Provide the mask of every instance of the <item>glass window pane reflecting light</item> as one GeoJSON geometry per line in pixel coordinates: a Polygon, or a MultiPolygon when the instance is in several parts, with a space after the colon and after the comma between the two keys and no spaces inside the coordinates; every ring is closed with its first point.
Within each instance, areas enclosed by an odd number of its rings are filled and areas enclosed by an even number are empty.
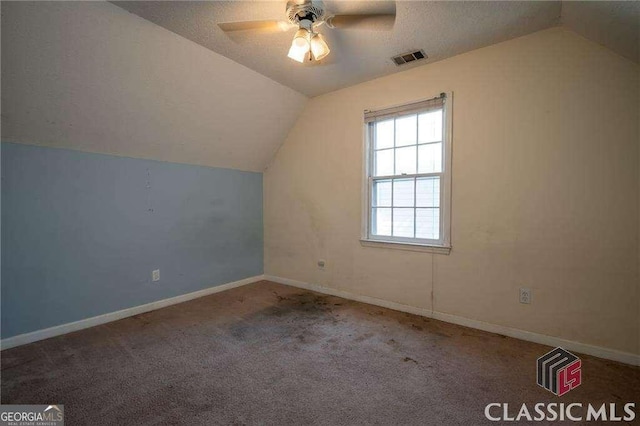
{"type": "Polygon", "coordinates": [[[393,236],[414,238],[414,209],[410,208],[393,208],[393,236]]]}
{"type": "Polygon", "coordinates": [[[416,211],[416,238],[430,239],[439,240],[439,208],[418,208],[416,211]]]}
{"type": "Polygon", "coordinates": [[[375,155],[375,176],[386,176],[393,175],[394,167],[394,153],[392,149],[388,150],[377,151],[375,155]]]}
{"type": "Polygon", "coordinates": [[[397,147],[416,144],[417,131],[417,127],[416,115],[412,115],[405,117],[396,119],[395,138],[395,146],[397,147]]]}
{"type": "Polygon", "coordinates": [[[374,208],[372,212],[372,232],[374,235],[387,236],[391,236],[391,208],[374,208]]]}
{"type": "Polygon", "coordinates": [[[392,190],[391,185],[392,180],[383,180],[374,182],[373,188],[372,201],[374,206],[379,207],[383,206],[390,207],[392,206],[391,199],[392,190]]]}
{"type": "Polygon", "coordinates": [[[393,181],[393,206],[398,207],[414,207],[414,179],[412,178],[410,179],[397,179],[393,181]]]}
{"type": "Polygon", "coordinates": [[[434,111],[420,114],[418,120],[419,121],[418,128],[418,143],[424,143],[442,141],[442,110],[434,111]]]}
{"type": "Polygon", "coordinates": [[[375,149],[379,149],[390,148],[394,146],[394,119],[390,120],[382,121],[376,124],[375,141],[376,144],[375,149]]]}
{"type": "Polygon", "coordinates": [[[442,143],[430,143],[432,144],[419,145],[418,150],[418,173],[437,173],[442,172],[442,143]]]}
{"type": "Polygon", "coordinates": [[[369,235],[384,237],[391,241],[422,241],[426,240],[439,241],[441,237],[441,189],[444,181],[443,152],[445,143],[443,126],[444,122],[443,109],[438,109],[396,117],[374,122],[369,127],[371,165],[370,184],[370,214],[369,235]]]}
{"type": "Polygon", "coordinates": [[[440,177],[430,177],[428,178],[418,178],[416,184],[416,207],[440,207],[440,177]]]}
{"type": "Polygon", "coordinates": [[[410,174],[416,174],[416,167],[417,163],[416,158],[416,146],[408,146],[410,147],[397,148],[395,149],[396,153],[395,160],[395,175],[410,174]]]}

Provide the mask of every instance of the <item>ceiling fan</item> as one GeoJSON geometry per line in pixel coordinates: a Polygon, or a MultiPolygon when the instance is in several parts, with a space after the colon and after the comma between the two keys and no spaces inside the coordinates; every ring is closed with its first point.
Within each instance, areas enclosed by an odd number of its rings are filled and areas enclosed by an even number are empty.
{"type": "Polygon", "coordinates": [[[218,23],[219,27],[226,32],[254,30],[269,31],[286,31],[294,28],[298,28],[294,36],[289,52],[288,57],[301,63],[305,61],[319,61],[328,55],[330,51],[325,39],[317,30],[323,24],[332,29],[361,29],[388,30],[392,29],[395,21],[395,10],[391,13],[353,14],[336,15],[326,10],[323,1],[303,0],[290,0],[286,6],[286,21],[245,21],[218,23]]]}

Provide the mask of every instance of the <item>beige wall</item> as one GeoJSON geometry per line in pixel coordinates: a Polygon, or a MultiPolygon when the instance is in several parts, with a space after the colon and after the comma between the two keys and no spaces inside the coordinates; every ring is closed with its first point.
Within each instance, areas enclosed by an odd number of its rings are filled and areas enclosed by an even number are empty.
{"type": "Polygon", "coordinates": [[[638,66],[566,30],[554,28],[318,97],[310,101],[265,174],[265,273],[473,319],[628,352],[639,354],[638,198],[639,194],[638,66]],[[363,110],[421,99],[449,90],[454,91],[452,253],[444,255],[360,246],[363,110]],[[533,289],[533,304],[518,304],[518,287],[533,289]],[[315,265],[320,257],[328,262],[324,272],[315,265]]]}
{"type": "Polygon", "coordinates": [[[79,2],[10,2],[2,2],[1,48],[2,76],[2,140],[124,156],[261,172],[285,137],[307,100],[305,96],[235,62],[105,1],[79,2]]]}

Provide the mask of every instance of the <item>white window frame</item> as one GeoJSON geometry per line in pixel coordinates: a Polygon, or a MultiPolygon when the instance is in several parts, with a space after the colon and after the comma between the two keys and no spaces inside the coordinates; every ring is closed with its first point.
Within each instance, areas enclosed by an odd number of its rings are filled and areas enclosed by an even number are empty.
{"type": "MultiPolygon", "coordinates": [[[[443,144],[442,173],[418,173],[410,175],[395,175],[382,177],[388,179],[401,177],[412,178],[435,176],[440,176],[440,231],[438,240],[388,236],[371,235],[372,193],[374,179],[372,175],[374,163],[372,136],[372,130],[375,125],[375,121],[370,123],[364,122],[363,176],[364,178],[362,188],[363,192],[361,242],[363,246],[374,247],[393,248],[416,251],[424,251],[445,254],[449,254],[451,247],[451,186],[452,164],[452,116],[453,92],[443,92],[445,97],[443,108],[443,144]]],[[[402,105],[379,109],[396,109],[401,110],[405,107],[409,108],[414,104],[443,96],[437,95],[421,100],[402,105]]],[[[407,115],[413,114],[417,111],[407,112],[407,115]]],[[[401,112],[398,116],[402,116],[401,112]]]]}

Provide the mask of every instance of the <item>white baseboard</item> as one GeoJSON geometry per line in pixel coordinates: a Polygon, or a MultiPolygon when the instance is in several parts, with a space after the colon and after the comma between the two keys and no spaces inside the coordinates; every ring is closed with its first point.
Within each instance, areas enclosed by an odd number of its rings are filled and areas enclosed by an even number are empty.
{"type": "Polygon", "coordinates": [[[265,279],[263,275],[259,275],[193,292],[121,310],[81,320],[23,334],[0,340],[0,350],[3,350],[76,331],[110,322],[184,302],[230,289],[256,282],[265,279]]]}
{"type": "Polygon", "coordinates": [[[367,296],[359,295],[318,285],[275,276],[265,275],[265,280],[314,291],[347,299],[440,320],[446,322],[494,333],[523,340],[554,347],[561,347],[568,350],[601,358],[608,359],[636,366],[640,365],[640,355],[592,345],[499,325],[494,324],[449,314],[411,306],[367,296]]]}

